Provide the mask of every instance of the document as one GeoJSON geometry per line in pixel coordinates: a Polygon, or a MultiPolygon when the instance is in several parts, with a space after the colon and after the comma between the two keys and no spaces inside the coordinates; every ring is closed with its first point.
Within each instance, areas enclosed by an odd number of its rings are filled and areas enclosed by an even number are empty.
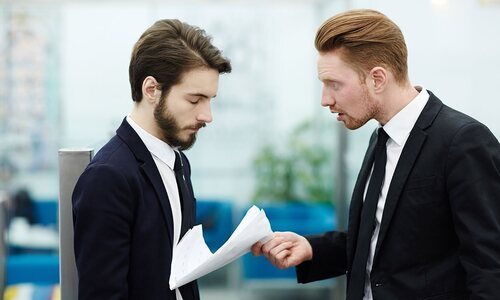
{"type": "Polygon", "coordinates": [[[266,216],[264,211],[253,205],[247,212],[242,220],[228,240],[213,254],[204,241],[203,234],[202,225],[198,225],[187,231],[176,247],[174,247],[169,284],[170,289],[173,290],[185,284],[197,279],[230,263],[245,254],[249,252],[252,245],[259,241],[264,243],[271,239],[273,233],[269,221],[266,216]]]}

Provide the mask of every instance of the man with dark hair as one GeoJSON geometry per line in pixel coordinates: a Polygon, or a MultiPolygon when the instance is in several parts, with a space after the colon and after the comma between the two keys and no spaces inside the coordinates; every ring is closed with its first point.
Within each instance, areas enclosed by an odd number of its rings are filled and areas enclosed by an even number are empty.
{"type": "Polygon", "coordinates": [[[352,194],[347,232],[334,231],[316,236],[303,237],[291,232],[275,232],[275,238],[263,245],[257,242],[252,250],[255,255],[264,254],[272,263],[281,268],[297,266],[298,282],[305,283],[347,274],[347,300],[434,299],[500,299],[500,144],[488,128],[472,118],[445,105],[431,92],[420,86],[413,86],[408,79],[406,45],[399,27],[384,15],[374,10],[352,10],[334,16],[323,23],[316,35],[316,48],[319,52],[318,75],[323,84],[322,105],[329,108],[348,129],[357,129],[373,119],[379,122],[379,128],[373,133],[352,194]]]}
{"type": "Polygon", "coordinates": [[[75,254],[79,280],[79,299],[162,299],[200,299],[196,282],[189,283],[174,291],[169,291],[169,281],[173,248],[188,229],[194,225],[196,204],[190,179],[190,167],[188,158],[181,152],[193,146],[198,131],[212,121],[211,100],[217,94],[219,74],[231,72],[231,64],[212,43],[210,37],[201,29],[176,20],[160,20],[144,32],[135,45],[132,54],[129,70],[130,82],[134,104],[131,114],[125,118],[112,139],[100,150],[79,179],[73,194],[73,210],[75,254]]]}

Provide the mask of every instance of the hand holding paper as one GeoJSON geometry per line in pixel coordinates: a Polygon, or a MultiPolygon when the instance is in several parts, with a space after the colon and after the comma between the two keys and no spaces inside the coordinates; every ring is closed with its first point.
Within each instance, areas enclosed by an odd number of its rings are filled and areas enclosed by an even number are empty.
{"type": "Polygon", "coordinates": [[[269,221],[266,216],[264,211],[253,205],[247,212],[242,220],[228,240],[216,252],[212,254],[205,242],[203,237],[202,226],[198,225],[189,230],[173,250],[173,255],[169,285],[171,290],[179,287],[224,266],[240,257],[250,251],[251,246],[259,241],[264,243],[272,238],[273,233],[269,221]]]}
{"type": "Polygon", "coordinates": [[[274,232],[272,239],[265,243],[258,242],[252,246],[251,250],[254,256],[264,255],[273,265],[281,269],[284,269],[297,266],[305,261],[312,259],[313,255],[312,246],[306,238],[293,232],[274,232]]]}

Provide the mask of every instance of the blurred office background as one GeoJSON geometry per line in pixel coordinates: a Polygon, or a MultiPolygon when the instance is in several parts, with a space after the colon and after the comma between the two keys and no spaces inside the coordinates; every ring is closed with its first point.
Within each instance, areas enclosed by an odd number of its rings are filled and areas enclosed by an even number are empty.
{"type": "MultiPolygon", "coordinates": [[[[177,18],[205,29],[233,64],[233,73],[221,76],[217,98],[213,102],[214,121],[200,132],[195,147],[187,152],[192,166],[192,181],[199,204],[198,221],[204,224],[207,242],[214,251],[225,241],[240,220],[244,211],[254,203],[265,209],[274,230],[292,230],[303,234],[316,233],[345,226],[345,215],[354,181],[371,133],[376,126],[373,122],[356,131],[346,131],[327,110],[320,106],[321,85],[316,76],[316,53],[313,43],[316,29],[327,18],[348,8],[372,8],[380,10],[396,22],[403,31],[409,50],[409,71],[412,82],[431,90],[447,104],[482,121],[500,138],[498,86],[500,79],[500,0],[431,0],[413,1],[381,0],[329,0],[229,1],[225,0],[161,1],[4,0],[0,5],[0,201],[3,207],[0,216],[0,226],[5,228],[4,239],[0,239],[0,291],[5,287],[5,299],[58,299],[58,252],[57,225],[58,169],[57,152],[60,148],[89,147],[97,151],[112,135],[132,106],[128,81],[128,65],[132,46],[143,31],[159,18],[177,18]]],[[[273,268],[263,259],[248,256],[200,280],[202,299],[342,299],[344,281],[336,279],[308,285],[296,285],[293,270],[280,271],[273,268]]]]}

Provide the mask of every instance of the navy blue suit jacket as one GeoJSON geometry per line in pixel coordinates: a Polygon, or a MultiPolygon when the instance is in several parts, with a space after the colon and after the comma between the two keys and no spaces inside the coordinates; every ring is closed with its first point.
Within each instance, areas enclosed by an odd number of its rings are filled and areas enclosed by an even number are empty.
{"type": "MultiPolygon", "coordinates": [[[[448,299],[500,299],[500,146],[498,141],[485,125],[445,105],[430,92],[430,98],[413,127],[396,167],[388,192],[372,267],[371,284],[374,300],[419,299],[443,300],[448,299]]],[[[346,274],[348,282],[356,245],[365,185],[371,169],[376,138],[374,132],[354,188],[350,208],[348,229],[347,233],[335,231],[309,238],[313,251],[313,260],[301,264],[297,269],[298,281],[303,283],[346,274]]]]}
{"type": "MultiPolygon", "coordinates": [[[[140,138],[125,119],[114,136],[96,155],[77,182],[73,195],[74,244],[79,280],[79,299],[104,300],[134,299],[163,300],[176,299],[175,292],[169,290],[169,280],[172,256],[173,222],[168,196],[159,172],[150,153],[140,138]]],[[[189,219],[188,225],[192,227],[195,221],[195,198],[191,197],[181,204],[183,210],[182,217],[189,219]]],[[[184,300],[200,299],[196,281],[180,287],[184,300]]],[[[184,162],[184,171],[191,195],[190,168],[187,158],[181,152],[184,162]]]]}

